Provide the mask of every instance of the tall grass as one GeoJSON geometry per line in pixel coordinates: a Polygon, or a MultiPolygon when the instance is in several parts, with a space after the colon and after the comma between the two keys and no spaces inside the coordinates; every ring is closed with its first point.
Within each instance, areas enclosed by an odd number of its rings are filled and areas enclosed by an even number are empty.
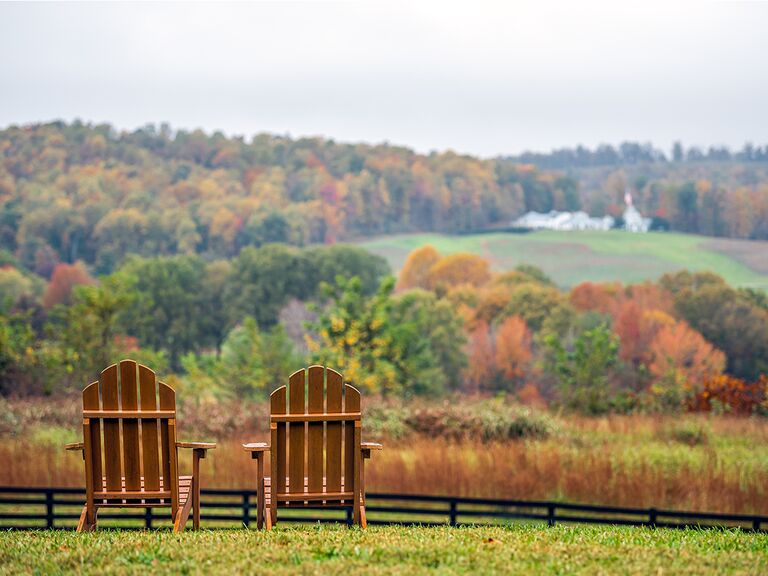
{"type": "MultiPolygon", "coordinates": [[[[601,418],[567,417],[529,413],[519,407],[483,425],[484,417],[477,417],[478,427],[473,428],[445,406],[441,406],[406,420],[391,417],[385,426],[372,410],[369,427],[364,417],[364,439],[384,441],[385,451],[375,454],[366,467],[367,491],[377,491],[524,499],[554,499],[588,503],[740,513],[768,514],[768,422],[762,419],[699,416],[610,416],[601,418]]],[[[78,420],[77,412],[64,409],[39,421],[33,409],[16,420],[31,419],[35,423],[4,434],[0,446],[0,485],[83,486],[83,463],[78,453],[64,453],[62,443],[79,440],[78,424],[64,425],[71,413],[78,420]]],[[[242,441],[268,440],[265,412],[254,418],[241,416],[250,413],[246,406],[233,415],[220,410],[205,420],[203,411],[188,410],[180,419],[180,440],[218,440],[219,445],[202,464],[203,487],[255,488],[255,465],[239,447],[242,441]],[[227,432],[215,435],[187,432],[202,425],[210,427],[215,416],[227,432]],[[240,430],[231,423],[240,421],[240,430]]],[[[182,472],[189,471],[191,456],[181,451],[182,472]]],[[[500,410],[499,406],[477,407],[477,412],[500,410]]]]}

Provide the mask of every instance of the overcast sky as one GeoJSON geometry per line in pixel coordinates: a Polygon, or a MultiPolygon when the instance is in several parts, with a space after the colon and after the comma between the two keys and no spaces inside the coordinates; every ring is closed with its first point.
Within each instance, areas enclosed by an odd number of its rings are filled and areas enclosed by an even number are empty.
{"type": "Polygon", "coordinates": [[[0,4],[0,126],[76,118],[131,129],[149,123],[169,122],[174,128],[216,130],[248,136],[264,131],[294,136],[321,135],[340,141],[390,142],[426,151],[449,149],[486,156],[630,140],[649,141],[667,151],[676,138],[688,145],[768,143],[768,4],[699,3],[569,3],[389,2],[330,2],[226,4],[0,4]]]}

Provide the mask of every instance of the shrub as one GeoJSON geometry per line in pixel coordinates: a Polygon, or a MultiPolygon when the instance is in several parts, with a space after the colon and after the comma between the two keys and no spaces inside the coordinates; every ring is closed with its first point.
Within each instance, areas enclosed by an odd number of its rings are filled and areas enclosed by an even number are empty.
{"type": "Polygon", "coordinates": [[[709,427],[700,422],[683,421],[661,429],[658,434],[659,439],[670,442],[675,442],[692,446],[708,445],[710,437],[709,427]]]}

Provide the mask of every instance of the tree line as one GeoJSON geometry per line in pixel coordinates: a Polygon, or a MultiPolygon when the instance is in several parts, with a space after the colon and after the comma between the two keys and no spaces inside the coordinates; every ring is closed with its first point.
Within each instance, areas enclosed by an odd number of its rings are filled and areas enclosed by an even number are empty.
{"type": "Polygon", "coordinates": [[[47,285],[8,267],[0,269],[0,393],[7,395],[77,391],[107,365],[127,355],[152,366],[176,387],[186,388],[192,401],[244,398],[262,399],[298,365],[315,362],[333,365],[365,392],[387,397],[440,396],[454,393],[515,395],[525,402],[554,404],[582,412],[708,410],[748,414],[765,412],[768,365],[768,298],[763,292],[729,287],[718,275],[682,271],[639,285],[583,283],[566,292],[558,289],[540,269],[526,265],[505,273],[493,273],[487,259],[471,254],[442,255],[429,245],[412,251],[396,281],[384,260],[351,246],[298,248],[285,245],[249,247],[232,259],[207,262],[199,256],[132,257],[112,274],[93,279],[82,264],[58,264],[47,285]]]}
{"type": "Polygon", "coordinates": [[[451,152],[419,154],[401,146],[344,144],[321,138],[292,138],[261,134],[249,139],[151,126],[123,133],[107,125],[56,122],[0,130],[0,262],[32,271],[47,280],[57,264],[82,261],[98,274],[108,274],[119,268],[130,255],[199,255],[207,260],[230,259],[246,248],[279,242],[299,246],[352,240],[369,235],[424,231],[453,233],[505,225],[526,211],[585,210],[594,215],[622,216],[625,190],[632,190],[636,205],[661,228],[726,237],[768,239],[768,163],[761,162],[766,149],[755,146],[723,163],[709,153],[699,163],[689,149],[682,162],[666,162],[649,146],[628,143],[587,153],[606,159],[588,161],[608,168],[551,170],[546,160],[536,157],[481,159],[451,152]],[[617,155],[619,166],[607,159],[617,155]]]}
{"type": "Polygon", "coordinates": [[[356,277],[364,294],[374,293],[389,270],[386,261],[359,248],[342,245],[301,249],[284,245],[245,248],[235,259],[207,262],[195,254],[147,258],[132,256],[117,271],[94,280],[82,263],[57,265],[48,284],[10,267],[0,268],[0,394],[35,393],[76,389],[95,378],[100,370],[124,354],[135,356],[158,368],[184,372],[195,363],[193,356],[205,353],[217,359],[232,351],[228,343],[241,340],[244,328],[255,328],[264,345],[286,352],[285,358],[276,358],[278,364],[294,354],[287,328],[300,332],[296,339],[300,350],[304,320],[309,317],[300,308],[298,318],[290,318],[290,303],[317,300],[323,283],[335,282],[336,277],[356,277]]]}
{"type": "Polygon", "coordinates": [[[690,163],[709,162],[768,162],[768,145],[761,146],[747,143],[737,152],[725,146],[712,146],[705,148],[694,146],[685,147],[680,141],[674,143],[669,154],[649,143],[631,142],[627,141],[615,146],[603,143],[592,150],[582,145],[571,148],[561,148],[546,153],[528,152],[504,158],[517,162],[533,164],[543,169],[564,170],[579,168],[608,167],[617,167],[640,164],[690,163]]]}

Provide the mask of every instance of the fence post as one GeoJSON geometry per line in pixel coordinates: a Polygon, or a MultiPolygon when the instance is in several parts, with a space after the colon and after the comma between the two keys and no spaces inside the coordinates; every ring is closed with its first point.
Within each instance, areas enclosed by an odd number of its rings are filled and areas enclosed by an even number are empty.
{"type": "Polygon", "coordinates": [[[249,527],[250,517],[250,497],[248,492],[244,491],[242,494],[242,521],[243,525],[247,528],[249,527]]]}
{"type": "Polygon", "coordinates": [[[650,508],[649,511],[649,526],[654,528],[656,527],[657,517],[657,510],[654,508],[650,508]]]}
{"type": "Polygon", "coordinates": [[[49,489],[46,492],[46,527],[51,530],[54,526],[54,494],[53,490],[49,489]]]}
{"type": "Polygon", "coordinates": [[[555,527],[555,504],[547,504],[547,523],[548,527],[555,527]]]}
{"type": "Polygon", "coordinates": [[[451,499],[449,512],[450,516],[449,522],[450,526],[457,526],[457,502],[455,499],[451,499]]]}
{"type": "Polygon", "coordinates": [[[153,518],[152,513],[152,508],[148,506],[145,510],[144,520],[145,522],[145,529],[149,530],[152,529],[152,522],[153,518]]]}
{"type": "Polygon", "coordinates": [[[346,522],[348,526],[352,526],[353,524],[353,511],[351,507],[347,507],[346,510],[346,522]]]}

